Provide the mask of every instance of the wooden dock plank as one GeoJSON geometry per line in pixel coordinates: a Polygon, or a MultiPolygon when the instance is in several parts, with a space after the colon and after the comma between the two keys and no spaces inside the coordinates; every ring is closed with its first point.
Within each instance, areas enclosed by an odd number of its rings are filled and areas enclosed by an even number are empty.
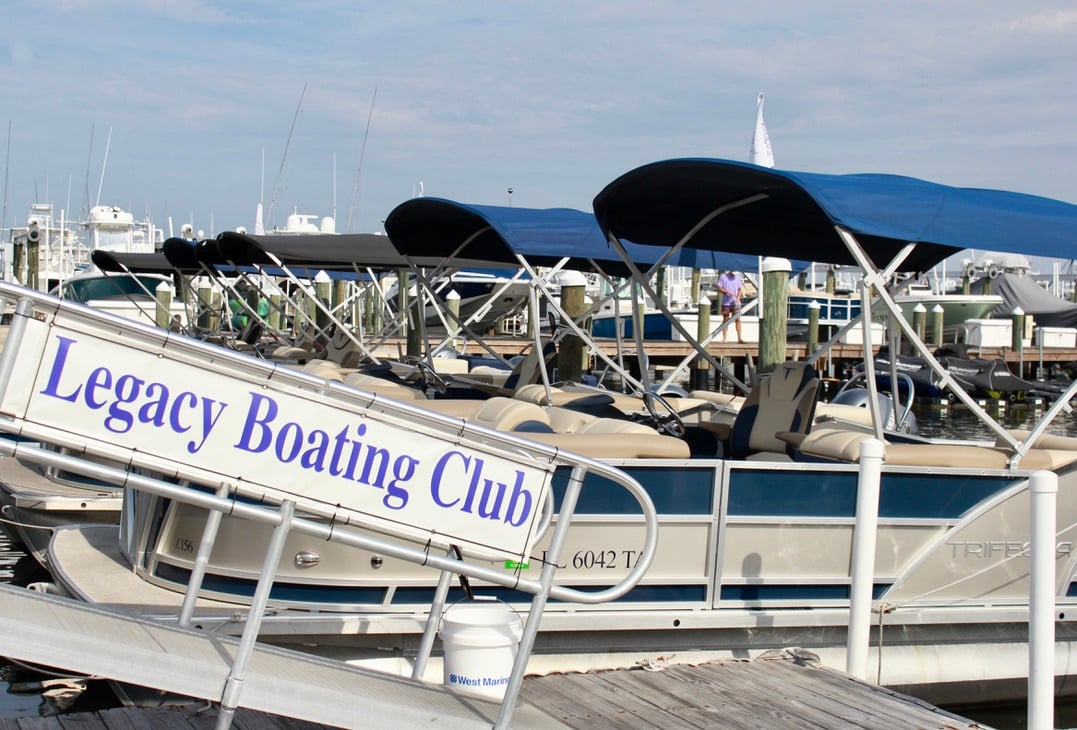
{"type": "Polygon", "coordinates": [[[983,726],[913,698],[873,685],[823,667],[797,664],[789,656],[767,660],[718,662],[698,665],[670,665],[661,671],[625,670],[532,677],[525,681],[523,697],[570,727],[591,730],[598,727],[689,729],[721,727],[751,730],[762,727],[803,728],[858,728],[868,730],[890,730],[896,727],[954,730],[979,728],[983,726]]]}

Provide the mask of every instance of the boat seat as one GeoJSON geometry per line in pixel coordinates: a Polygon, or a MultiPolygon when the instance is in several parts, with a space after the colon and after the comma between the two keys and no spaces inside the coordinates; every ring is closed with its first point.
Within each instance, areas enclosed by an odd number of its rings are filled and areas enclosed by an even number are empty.
{"type": "Polygon", "coordinates": [[[473,399],[458,399],[454,398],[438,399],[428,399],[424,400],[420,397],[414,404],[428,410],[436,412],[442,415],[468,420],[481,408],[485,401],[473,399]]]}
{"type": "Polygon", "coordinates": [[[541,406],[512,398],[500,396],[495,396],[480,402],[478,409],[466,418],[468,422],[496,430],[507,431],[530,430],[534,428],[552,433],[549,416],[541,406]]]}
{"type": "Polygon", "coordinates": [[[710,403],[720,410],[739,411],[746,401],[745,397],[705,390],[691,390],[688,395],[690,398],[710,403]]]}
{"type": "Polygon", "coordinates": [[[790,445],[797,451],[813,456],[855,463],[859,461],[861,440],[873,437],[872,433],[837,427],[828,427],[818,423],[808,434],[781,431],[778,435],[781,440],[790,445]]]}
{"type": "Polygon", "coordinates": [[[635,412],[644,410],[642,400],[633,396],[597,390],[593,388],[575,389],[551,386],[548,398],[546,387],[541,383],[532,383],[520,386],[513,392],[512,397],[545,406],[566,407],[577,407],[595,410],[608,406],[612,406],[623,412],[635,412]]]}
{"type": "Polygon", "coordinates": [[[290,345],[281,345],[276,348],[267,354],[268,358],[276,360],[293,361],[304,363],[317,359],[319,355],[308,349],[301,347],[290,345]]]}
{"type": "Polygon", "coordinates": [[[550,425],[555,433],[574,433],[589,422],[598,419],[594,415],[574,409],[555,406],[544,408],[550,420],[550,425]]]}
{"type": "Polygon", "coordinates": [[[812,423],[820,381],[812,365],[802,360],[779,364],[772,373],[760,381],[747,396],[734,421],[729,436],[730,453],[735,458],[745,458],[756,452],[771,452],[784,453],[792,459],[795,452],[792,446],[776,436],[780,432],[807,433],[812,423]]]}
{"type": "MultiPolygon", "coordinates": [[[[1008,461],[1013,452],[1007,448],[958,444],[922,444],[886,443],[884,461],[889,465],[943,468],[947,467],[993,469],[1006,469],[1008,461]]],[[[806,435],[783,433],[781,438],[805,454],[842,461],[858,463],[860,455],[860,442],[873,436],[869,433],[839,428],[816,428],[806,435]]],[[[1077,462],[1077,450],[1050,448],[1033,448],[1028,451],[1018,464],[1018,468],[1024,470],[1056,470],[1077,462]]]]}
{"type": "Polygon", "coordinates": [[[426,400],[426,395],[418,389],[409,387],[386,379],[358,372],[345,374],[342,379],[345,384],[381,396],[401,401],[426,400]]]}
{"type": "Polygon", "coordinates": [[[582,434],[629,434],[636,433],[656,436],[660,433],[654,428],[643,423],[628,420],[613,418],[597,418],[582,425],[575,433],[582,434]]]}
{"type": "MultiPolygon", "coordinates": [[[[1033,444],[1033,448],[1059,450],[1077,450],[1077,437],[1068,437],[1050,433],[1046,433],[1039,436],[1033,444]]],[[[1027,441],[1031,432],[1030,430],[1010,430],[1009,433],[1021,442],[1027,441]]],[[[1009,448],[1009,445],[999,437],[996,441],[996,447],[1009,448]]]]}
{"type": "Polygon", "coordinates": [[[321,359],[308,361],[300,367],[300,371],[330,380],[343,381],[345,376],[338,364],[332,361],[321,359]]]}
{"type": "Polygon", "coordinates": [[[614,439],[607,433],[526,433],[526,438],[566,451],[592,458],[611,459],[688,459],[691,455],[689,445],[684,440],[669,436],[644,433],[619,433],[614,439]]]}
{"type": "Polygon", "coordinates": [[[519,358],[513,368],[509,370],[488,366],[477,366],[467,373],[452,376],[453,383],[462,386],[468,386],[488,395],[512,397],[521,386],[541,382],[542,376],[541,366],[548,372],[552,369],[552,364],[558,353],[556,344],[551,341],[546,341],[541,352],[533,348],[524,356],[519,358]]]}
{"type": "MultiPolygon", "coordinates": [[[[1005,469],[1013,451],[1006,449],[964,445],[936,444],[891,444],[886,446],[885,462],[892,465],[1005,469]]],[[[1022,470],[1056,470],[1077,461],[1077,451],[1033,448],[1029,450],[1016,466],[1022,470]]]]}

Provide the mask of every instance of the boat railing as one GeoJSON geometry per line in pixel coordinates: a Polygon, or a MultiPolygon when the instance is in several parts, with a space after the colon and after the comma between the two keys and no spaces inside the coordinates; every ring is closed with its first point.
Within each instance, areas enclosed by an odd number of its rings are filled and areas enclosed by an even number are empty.
{"type": "MultiPolygon", "coordinates": [[[[267,606],[287,535],[293,531],[441,570],[413,674],[419,680],[430,652],[453,575],[461,575],[531,594],[532,598],[497,725],[508,726],[548,599],[591,604],[614,600],[628,593],[644,576],[656,551],[658,519],[649,495],[635,479],[605,463],[378,396],[279,365],[13,285],[0,283],[0,297],[18,301],[0,362],[0,453],[204,508],[209,512],[178,621],[188,626],[222,516],[227,515],[270,524],[273,529],[237,655],[221,699],[223,711],[237,707],[243,676],[267,606]],[[527,521],[517,512],[525,538],[488,528],[485,535],[454,535],[451,524],[443,531],[427,524],[417,511],[414,524],[395,524],[372,507],[348,502],[349,494],[312,492],[310,485],[284,488],[272,480],[295,482],[282,464],[269,464],[269,475],[234,449],[211,448],[210,426],[217,423],[227,404],[213,402],[223,383],[267,408],[247,418],[241,439],[253,440],[270,428],[269,397],[279,399],[281,413],[290,404],[296,430],[306,414],[344,414],[371,427],[382,422],[395,438],[447,449],[439,463],[507,464],[516,469],[515,494],[537,483],[527,521]],[[586,475],[596,474],[628,491],[638,503],[644,521],[639,561],[616,584],[588,592],[556,584],[556,573],[586,475]],[[129,396],[138,381],[163,395],[171,384],[186,382],[191,387],[155,416],[148,405],[138,418],[165,420],[180,433],[189,458],[180,459],[163,443],[171,433],[135,441],[115,436],[129,426],[135,398],[120,397],[106,406],[106,391],[129,396]],[[525,562],[544,531],[551,530],[538,579],[490,566],[491,557],[525,562]],[[552,476],[557,468],[571,470],[554,522],[552,476]],[[66,375],[68,354],[76,347],[87,376],[66,375]],[[202,392],[202,413],[184,412],[174,404],[195,402],[202,392]],[[106,414],[103,424],[81,416],[90,410],[106,414]],[[467,558],[452,549],[457,540],[472,550],[467,558]],[[217,486],[214,494],[184,483],[217,486]],[[204,419],[202,440],[198,443],[197,419],[204,419]]],[[[397,462],[415,468],[418,458],[397,462]]],[[[408,453],[427,455],[412,444],[408,453]]],[[[279,440],[273,449],[290,449],[279,440]]]]}

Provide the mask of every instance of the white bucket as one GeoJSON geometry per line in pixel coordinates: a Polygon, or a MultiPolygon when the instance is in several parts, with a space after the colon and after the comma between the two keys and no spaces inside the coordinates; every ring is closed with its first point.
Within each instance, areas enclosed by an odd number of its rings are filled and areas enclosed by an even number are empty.
{"type": "Polygon", "coordinates": [[[444,684],[461,693],[499,701],[503,699],[522,634],[522,624],[518,615],[502,602],[468,601],[452,605],[443,614],[439,632],[444,650],[444,684]]]}

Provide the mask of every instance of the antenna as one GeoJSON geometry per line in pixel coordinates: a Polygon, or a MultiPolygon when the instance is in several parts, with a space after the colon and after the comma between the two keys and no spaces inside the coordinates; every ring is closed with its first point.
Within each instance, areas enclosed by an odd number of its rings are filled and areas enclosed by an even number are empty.
{"type": "Polygon", "coordinates": [[[272,220],[271,216],[283,173],[288,150],[300,111],[307,86],[305,81],[300,97],[291,125],[276,180],[266,216],[266,220],[272,220]]]}
{"type": "Polygon", "coordinates": [[[345,228],[345,232],[351,232],[352,223],[354,212],[356,207],[361,175],[362,166],[365,155],[365,150],[371,124],[376,99],[377,87],[375,87],[370,107],[368,114],[368,118],[361,146],[360,156],[350,204],[347,223],[345,228]]]}

